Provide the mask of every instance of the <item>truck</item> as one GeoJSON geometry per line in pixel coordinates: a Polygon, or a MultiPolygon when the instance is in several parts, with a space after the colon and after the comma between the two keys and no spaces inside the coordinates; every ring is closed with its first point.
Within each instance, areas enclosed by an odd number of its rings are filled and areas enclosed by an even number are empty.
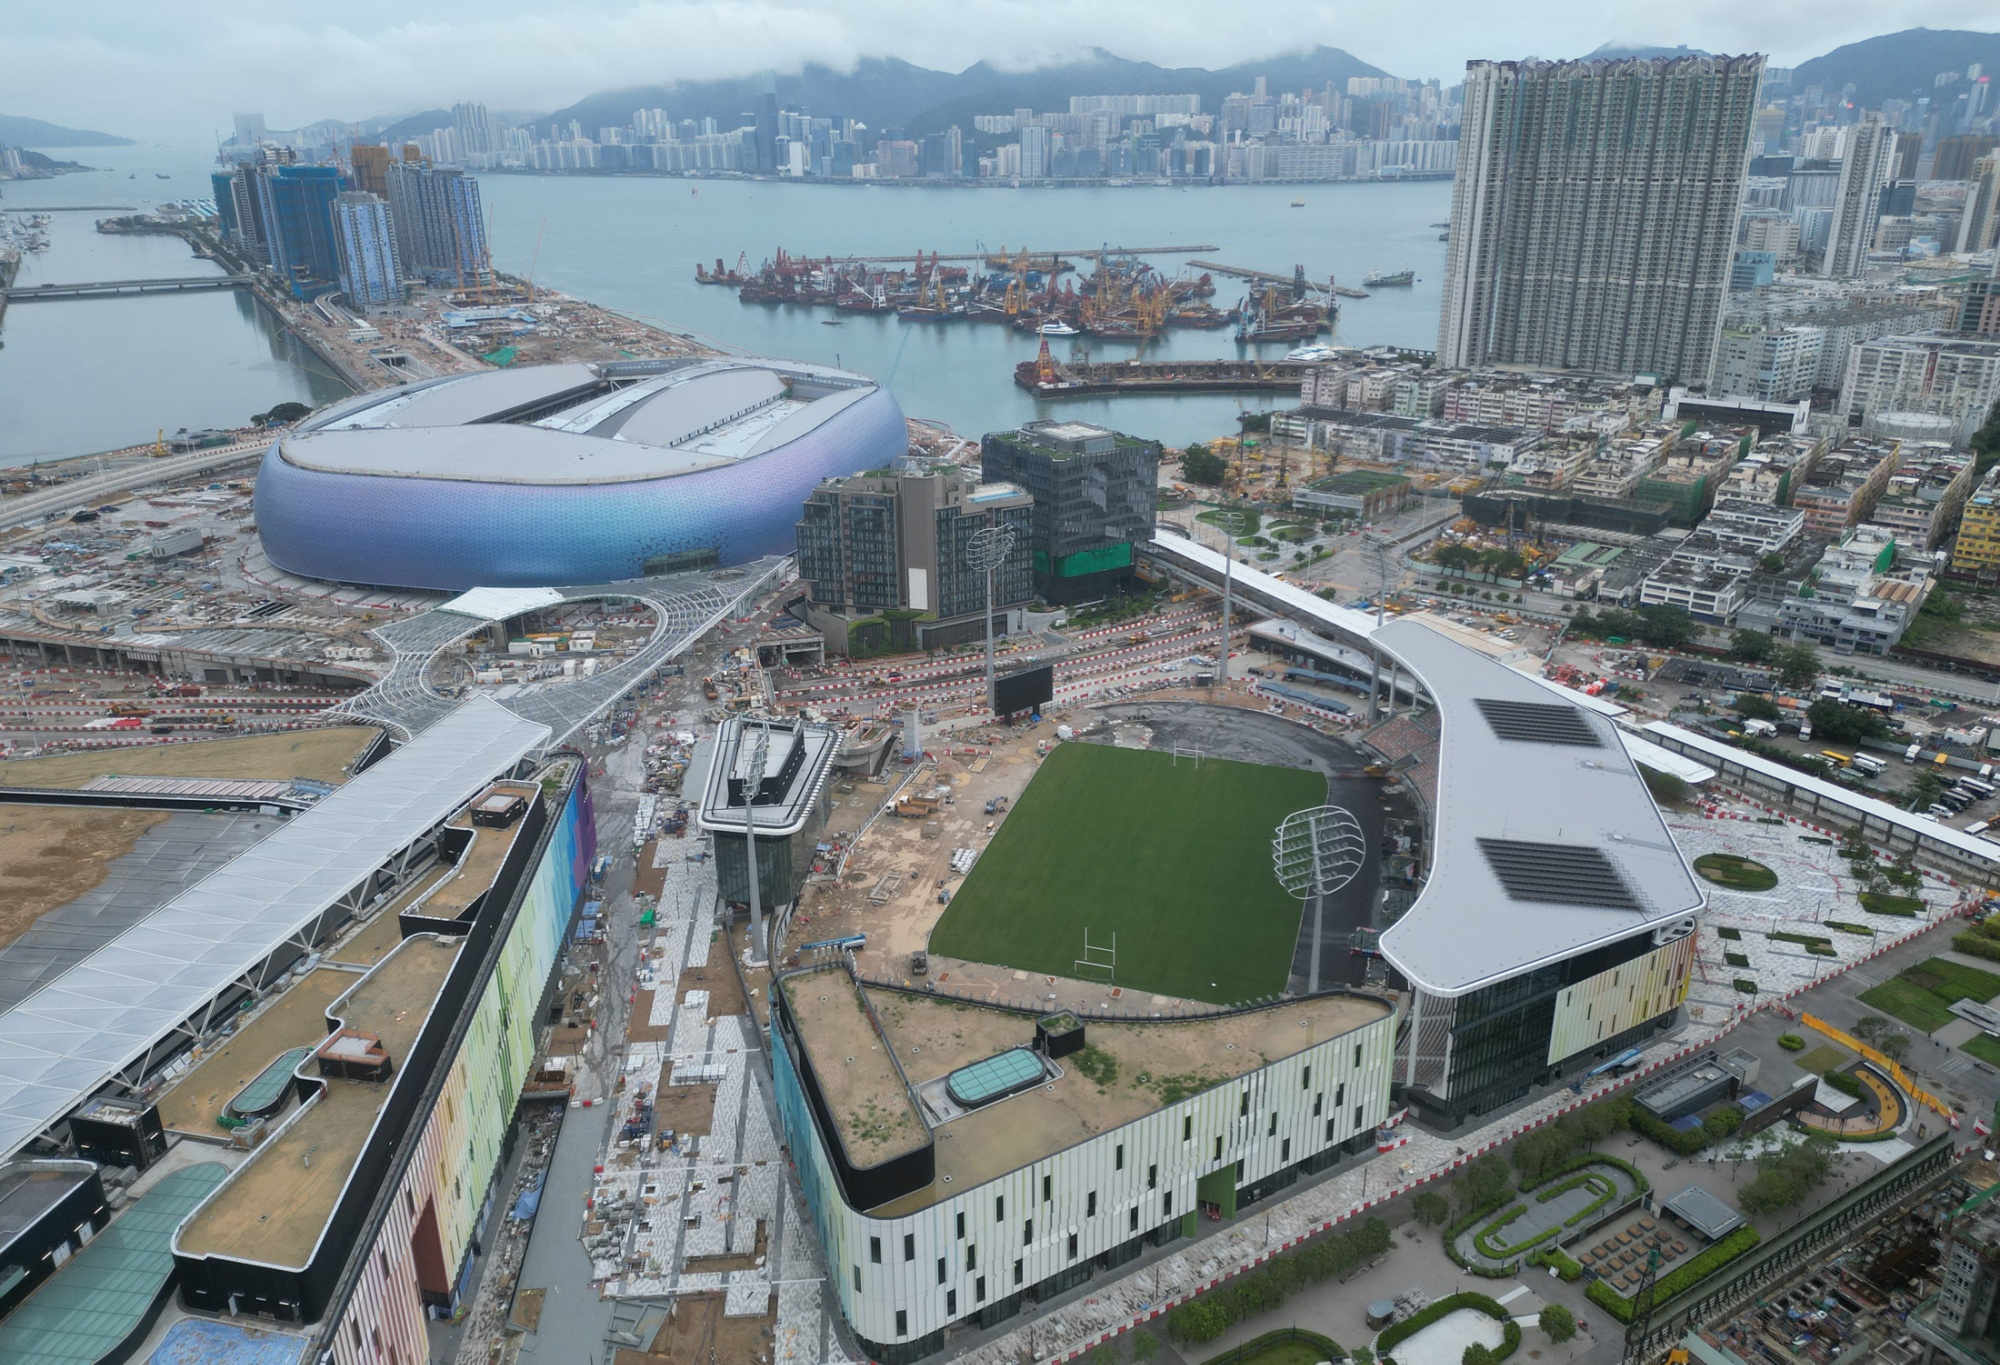
{"type": "Polygon", "coordinates": [[[1744,720],[1743,727],[1744,732],[1755,737],[1767,737],[1774,736],[1777,732],[1777,726],[1774,722],[1764,719],[1753,718],[1744,720]]]}
{"type": "Polygon", "coordinates": [[[1851,767],[1855,770],[1871,777],[1880,775],[1886,768],[1885,763],[1880,759],[1868,754],[1857,753],[1851,760],[1851,767]]]}

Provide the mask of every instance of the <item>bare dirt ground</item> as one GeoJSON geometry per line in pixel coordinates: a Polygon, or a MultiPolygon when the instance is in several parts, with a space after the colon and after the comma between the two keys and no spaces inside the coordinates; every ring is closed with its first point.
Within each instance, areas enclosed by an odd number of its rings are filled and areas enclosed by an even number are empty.
{"type": "Polygon", "coordinates": [[[147,747],[96,751],[0,762],[0,786],[80,787],[95,777],[108,775],[189,777],[272,780],[296,777],[337,784],[346,781],[348,767],[377,733],[372,727],[336,727],[147,747]]]}
{"type": "Polygon", "coordinates": [[[171,817],[170,811],[10,805],[0,808],[0,947],[17,941],[43,914],[83,895],[104,881],[113,862],[131,852],[143,834],[171,817]]]}
{"type": "Polygon", "coordinates": [[[762,1317],[726,1318],[721,1294],[691,1294],[676,1297],[673,1315],[665,1324],[646,1353],[621,1348],[614,1354],[614,1365],[717,1365],[721,1362],[742,1365],[773,1358],[777,1314],[774,1307],[762,1317]]]}

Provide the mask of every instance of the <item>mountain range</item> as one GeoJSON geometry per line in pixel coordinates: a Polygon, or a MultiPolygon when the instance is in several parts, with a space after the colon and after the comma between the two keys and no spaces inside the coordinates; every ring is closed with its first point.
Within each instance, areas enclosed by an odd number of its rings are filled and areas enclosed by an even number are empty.
{"type": "Polygon", "coordinates": [[[133,145],[131,139],[101,132],[68,128],[38,119],[0,114],[0,145],[29,148],[107,146],[133,145]]]}
{"type": "MultiPolygon", "coordinates": [[[[1025,71],[1006,71],[983,62],[956,73],[931,70],[894,58],[867,58],[847,72],[816,64],[774,79],[779,103],[800,105],[816,113],[859,119],[874,129],[901,127],[914,137],[955,124],[970,131],[972,116],[1028,107],[1043,111],[1064,109],[1071,94],[1199,94],[1205,111],[1218,110],[1225,95],[1250,89],[1260,75],[1274,91],[1344,86],[1349,77],[1391,74],[1341,49],[1323,46],[1219,69],[1163,67],[1096,50],[1081,60],[1025,71]]],[[[1980,62],[1990,71],[2000,71],[2000,33],[1917,28],[1860,40],[1799,64],[1794,73],[1794,90],[1815,84],[1834,92],[1852,84],[1856,102],[1873,108],[1886,97],[1952,99],[1966,90],[1964,81],[1936,87],[1935,76],[1980,62]]],[[[660,108],[672,119],[713,117],[724,128],[739,126],[760,100],[764,78],[746,77],[626,88],[599,92],[529,122],[538,137],[575,120],[594,138],[600,128],[626,126],[636,108],[660,108]]],[[[361,125],[393,140],[409,138],[450,124],[449,110],[436,109],[361,125]]],[[[1699,49],[1609,42],[1588,55],[1595,57],[1693,54],[1699,49]]]]}

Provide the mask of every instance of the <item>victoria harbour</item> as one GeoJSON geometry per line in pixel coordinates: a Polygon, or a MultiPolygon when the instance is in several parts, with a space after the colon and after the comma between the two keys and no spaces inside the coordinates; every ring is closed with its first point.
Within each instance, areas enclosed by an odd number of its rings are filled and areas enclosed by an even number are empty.
{"type": "MultiPolygon", "coordinates": [[[[625,176],[492,175],[482,179],[495,267],[728,352],[803,359],[858,370],[886,384],[908,411],[969,436],[1056,414],[1120,425],[1174,445],[1233,432],[1238,411],[1272,406],[1281,395],[1203,395],[1038,402],[1012,384],[1013,365],[1036,354],[1037,338],[996,326],[911,324],[890,316],[840,316],[799,307],[744,305],[731,289],[697,285],[694,265],[745,256],[752,270],[781,247],[799,256],[1036,249],[1177,239],[1214,244],[1221,262],[1358,286],[1369,271],[1413,269],[1416,282],[1343,301],[1334,339],[1350,345],[1434,346],[1444,244],[1435,225],[1450,212],[1450,182],[1217,187],[1057,189],[867,188],[625,176]]],[[[342,382],[242,291],[209,294],[15,305],[0,321],[0,463],[15,465],[127,446],[176,429],[238,423],[282,400],[324,403],[346,392],[342,382]],[[125,380],[85,414],[51,400],[61,375],[91,364],[115,366],[125,380]]],[[[109,169],[8,186],[1,208],[52,213],[51,247],[25,262],[19,284],[214,273],[176,238],[96,234],[97,210],[54,211],[68,204],[144,209],[156,201],[209,195],[209,165],[201,150],[131,147],[76,153],[109,169]]],[[[1285,346],[1239,347],[1226,332],[1170,331],[1148,345],[1095,340],[1090,359],[1280,358],[1285,346]]],[[[1250,286],[1218,277],[1215,302],[1230,307],[1250,286]]],[[[1185,269],[1182,259],[1150,257],[1167,274],[1185,269]]],[[[1052,339],[1060,358],[1070,358],[1069,341],[1052,339]]]]}

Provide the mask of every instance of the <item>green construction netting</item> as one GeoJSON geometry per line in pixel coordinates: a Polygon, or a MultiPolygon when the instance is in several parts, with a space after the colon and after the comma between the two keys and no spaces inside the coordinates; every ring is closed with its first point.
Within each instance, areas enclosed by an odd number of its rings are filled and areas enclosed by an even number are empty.
{"type": "Polygon", "coordinates": [[[0,1360],[12,1365],[95,1365],[122,1346],[143,1321],[172,1274],[171,1238],[178,1225],[229,1173],[221,1163],[200,1163],[167,1174],[63,1266],[0,1324],[0,1360]]]}

